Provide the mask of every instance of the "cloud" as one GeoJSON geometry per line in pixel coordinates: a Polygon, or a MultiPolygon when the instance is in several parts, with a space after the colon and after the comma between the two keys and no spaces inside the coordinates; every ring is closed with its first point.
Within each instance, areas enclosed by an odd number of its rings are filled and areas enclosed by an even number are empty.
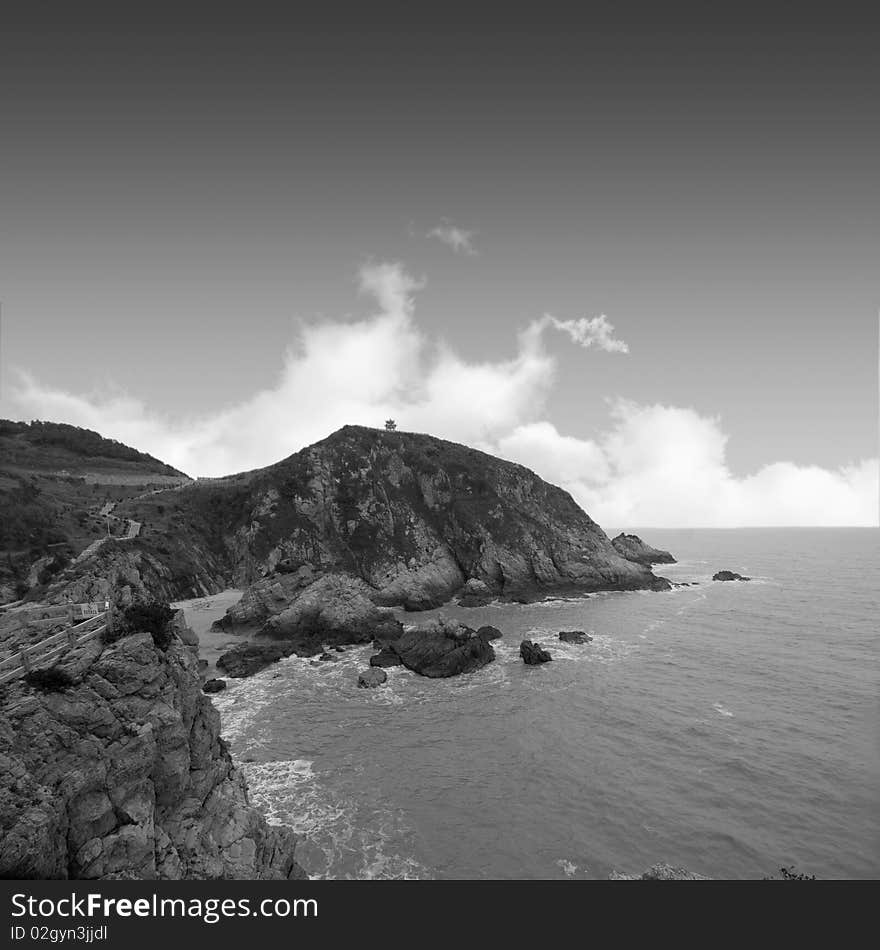
{"type": "Polygon", "coordinates": [[[607,528],[648,527],[692,527],[877,525],[878,521],[878,489],[880,470],[877,459],[870,459],[835,470],[776,461],[743,478],[731,473],[725,457],[727,439],[719,419],[703,417],[693,409],[660,405],[639,405],[622,399],[612,402],[610,426],[593,441],[562,436],[549,422],[521,425],[498,441],[500,455],[531,467],[544,477],[564,487],[593,518],[607,528]]]}
{"type": "Polygon", "coordinates": [[[605,318],[560,321],[546,314],[521,330],[508,357],[472,362],[423,333],[415,322],[415,298],[424,282],[415,279],[399,264],[376,264],[362,268],[359,288],[375,305],[363,319],[300,324],[273,383],[241,403],[212,412],[171,419],[158,414],[127,394],[82,395],[59,391],[22,372],[14,395],[24,417],[51,419],[84,426],[148,452],[194,475],[219,475],[270,464],[322,438],[346,423],[376,426],[393,417],[403,430],[422,431],[469,444],[521,463],[569,491],[582,507],[604,527],[878,524],[878,460],[873,458],[834,470],[777,461],[743,478],[731,473],[726,460],[727,438],[719,418],[702,416],[695,408],[637,404],[620,398],[610,402],[607,426],[590,440],[562,434],[543,411],[555,379],[556,363],[543,344],[547,329],[563,329],[576,344],[625,353],[605,318]]]}
{"type": "Polygon", "coordinates": [[[456,253],[462,253],[472,256],[477,256],[477,251],[474,246],[473,241],[476,231],[466,230],[456,226],[446,219],[443,219],[440,224],[428,231],[426,237],[435,238],[448,246],[456,253]]]}
{"type": "Polygon", "coordinates": [[[549,314],[545,314],[540,321],[536,321],[533,325],[537,332],[541,332],[545,327],[551,327],[569,335],[573,342],[585,348],[594,346],[606,352],[615,353],[629,353],[629,348],[626,342],[613,338],[614,328],[608,321],[604,314],[591,318],[582,317],[578,319],[560,320],[549,314]]]}

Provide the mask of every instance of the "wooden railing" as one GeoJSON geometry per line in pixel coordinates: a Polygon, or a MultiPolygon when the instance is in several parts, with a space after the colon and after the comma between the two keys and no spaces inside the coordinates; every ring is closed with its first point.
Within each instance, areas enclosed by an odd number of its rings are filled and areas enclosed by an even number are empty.
{"type": "MultiPolygon", "coordinates": [[[[103,611],[96,613],[77,623],[73,623],[74,608],[90,608],[94,605],[72,605],[65,608],[68,612],[68,624],[66,628],[40,641],[22,646],[19,650],[4,658],[0,658],[0,684],[17,679],[57,658],[73,647],[101,635],[112,621],[112,609],[107,605],[103,611]]],[[[64,618],[50,616],[27,622],[23,625],[30,630],[44,625],[57,626],[64,618]]]]}

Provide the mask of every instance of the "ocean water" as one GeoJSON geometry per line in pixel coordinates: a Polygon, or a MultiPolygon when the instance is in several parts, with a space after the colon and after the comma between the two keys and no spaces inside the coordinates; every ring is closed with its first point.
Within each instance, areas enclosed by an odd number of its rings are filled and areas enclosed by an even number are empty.
{"type": "Polygon", "coordinates": [[[700,582],[665,593],[613,593],[540,604],[432,611],[502,629],[495,662],[479,672],[449,680],[428,680],[396,667],[383,689],[357,689],[357,672],[367,666],[370,648],[352,648],[335,664],[291,658],[250,679],[235,681],[216,700],[233,754],[248,776],[252,799],[270,818],[309,836],[300,856],[311,876],[335,878],[606,878],[612,871],[638,872],[661,860],[718,878],[761,878],[788,864],[823,879],[880,877],[880,636],[878,631],[880,531],[873,529],[744,529],[641,532],[648,542],[673,551],[680,563],[656,568],[671,580],[700,582]],[[550,649],[553,661],[534,669],[521,663],[517,646],[526,635],[550,649]],[[579,628],[595,636],[590,645],[562,645],[556,633],[579,628]],[[710,576],[721,568],[753,576],[750,583],[713,583],[710,576]]]}

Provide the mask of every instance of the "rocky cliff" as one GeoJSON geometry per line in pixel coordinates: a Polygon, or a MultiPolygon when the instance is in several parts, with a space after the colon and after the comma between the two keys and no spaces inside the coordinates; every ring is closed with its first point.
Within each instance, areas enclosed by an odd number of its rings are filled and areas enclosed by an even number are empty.
{"type": "Polygon", "coordinates": [[[63,571],[46,594],[48,601],[97,597],[110,573],[136,594],[177,599],[308,571],[313,579],[331,573],[359,578],[367,585],[376,604],[417,610],[438,606],[456,593],[474,603],[499,598],[529,601],[551,593],[667,588],[666,582],[654,576],[649,565],[622,554],[566,491],[547,483],[522,466],[432,436],[347,426],[322,441],[264,469],[120,501],[116,513],[144,525],[137,539],[107,543],[98,555],[63,571]]]}
{"type": "MultiPolygon", "coordinates": [[[[305,567],[317,573],[338,572],[361,578],[373,591],[376,603],[418,609],[436,606],[475,580],[486,595],[525,600],[553,592],[666,587],[648,568],[621,556],[601,529],[563,490],[547,483],[526,468],[460,445],[423,435],[346,426],[323,441],[229,486],[221,507],[226,518],[222,545],[236,583],[247,584],[271,574],[296,573],[305,567]]],[[[195,502],[197,487],[176,493],[195,502]]]]}
{"type": "Polygon", "coordinates": [[[197,655],[175,635],[163,651],[150,633],[135,633],[107,646],[96,639],[75,647],[63,659],[61,683],[38,689],[21,680],[6,685],[0,694],[0,877],[32,878],[245,879],[281,879],[305,877],[294,856],[298,839],[290,830],[270,826],[249,803],[244,777],[236,769],[219,734],[219,716],[208,697],[202,694],[197,655]]]}

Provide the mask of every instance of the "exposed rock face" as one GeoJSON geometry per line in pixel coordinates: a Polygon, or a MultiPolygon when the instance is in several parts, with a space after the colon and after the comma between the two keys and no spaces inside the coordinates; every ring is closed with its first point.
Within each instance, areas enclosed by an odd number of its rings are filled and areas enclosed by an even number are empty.
{"type": "Polygon", "coordinates": [[[183,610],[177,610],[172,618],[171,625],[172,630],[177,637],[186,645],[198,651],[199,643],[199,636],[186,624],[185,614],[183,610]]]}
{"type": "Polygon", "coordinates": [[[715,581],[748,581],[752,579],[750,578],[728,570],[722,570],[713,575],[712,580],[715,581]]]}
{"type": "Polygon", "coordinates": [[[5,686],[0,717],[0,876],[24,878],[279,879],[305,876],[293,858],[298,838],[288,830],[270,826],[249,804],[244,778],[235,768],[219,733],[219,715],[201,689],[197,657],[175,637],[166,651],[158,649],[149,633],[137,633],[105,647],[96,639],[80,645],[65,656],[64,670],[73,677],[74,685],[58,692],[37,692],[21,680],[5,686]]]}
{"type": "Polygon", "coordinates": [[[433,678],[443,678],[476,671],[494,660],[495,653],[488,639],[466,626],[441,618],[424,625],[406,630],[399,638],[391,643],[389,648],[395,653],[406,668],[425,676],[433,678]]]}
{"type": "Polygon", "coordinates": [[[227,629],[262,627],[270,617],[276,616],[289,607],[296,598],[318,578],[319,574],[306,564],[296,571],[273,576],[254,583],[244,593],[239,601],[227,610],[226,615],[214,624],[214,628],[227,629]]]}
{"type": "MultiPolygon", "coordinates": [[[[548,484],[523,467],[431,436],[346,426],[328,438],[268,468],[230,480],[223,496],[222,548],[236,582],[258,585],[230,614],[230,623],[264,622],[306,586],[311,574],[347,574],[364,580],[377,604],[417,609],[436,607],[459,592],[480,602],[498,597],[529,601],[554,592],[663,587],[648,569],[621,556],[598,526],[575,503],[567,492],[548,484]]],[[[176,493],[195,510],[206,490],[197,485],[176,493]]]]}
{"type": "Polygon", "coordinates": [[[552,660],[551,654],[547,651],[543,649],[537,644],[530,640],[526,639],[521,642],[520,649],[520,654],[523,660],[526,665],[538,665],[552,660]]]}
{"type": "Polygon", "coordinates": [[[613,872],[608,878],[612,880],[664,880],[668,881],[677,880],[693,881],[698,880],[709,880],[708,877],[692,872],[684,868],[676,867],[664,863],[660,863],[653,866],[640,875],[628,875],[617,872],[613,872]]]}
{"type": "Polygon", "coordinates": [[[646,544],[642,539],[635,535],[621,533],[610,542],[621,556],[633,562],[648,566],[657,563],[676,563],[676,559],[667,551],[654,548],[646,544]]]}
{"type": "Polygon", "coordinates": [[[560,631],[558,635],[560,641],[571,643],[580,644],[592,642],[593,637],[582,631],[560,631]]]}
{"type": "Polygon", "coordinates": [[[384,684],[387,680],[387,675],[384,670],[374,667],[360,673],[358,677],[358,687],[365,688],[373,688],[384,684]]]}

